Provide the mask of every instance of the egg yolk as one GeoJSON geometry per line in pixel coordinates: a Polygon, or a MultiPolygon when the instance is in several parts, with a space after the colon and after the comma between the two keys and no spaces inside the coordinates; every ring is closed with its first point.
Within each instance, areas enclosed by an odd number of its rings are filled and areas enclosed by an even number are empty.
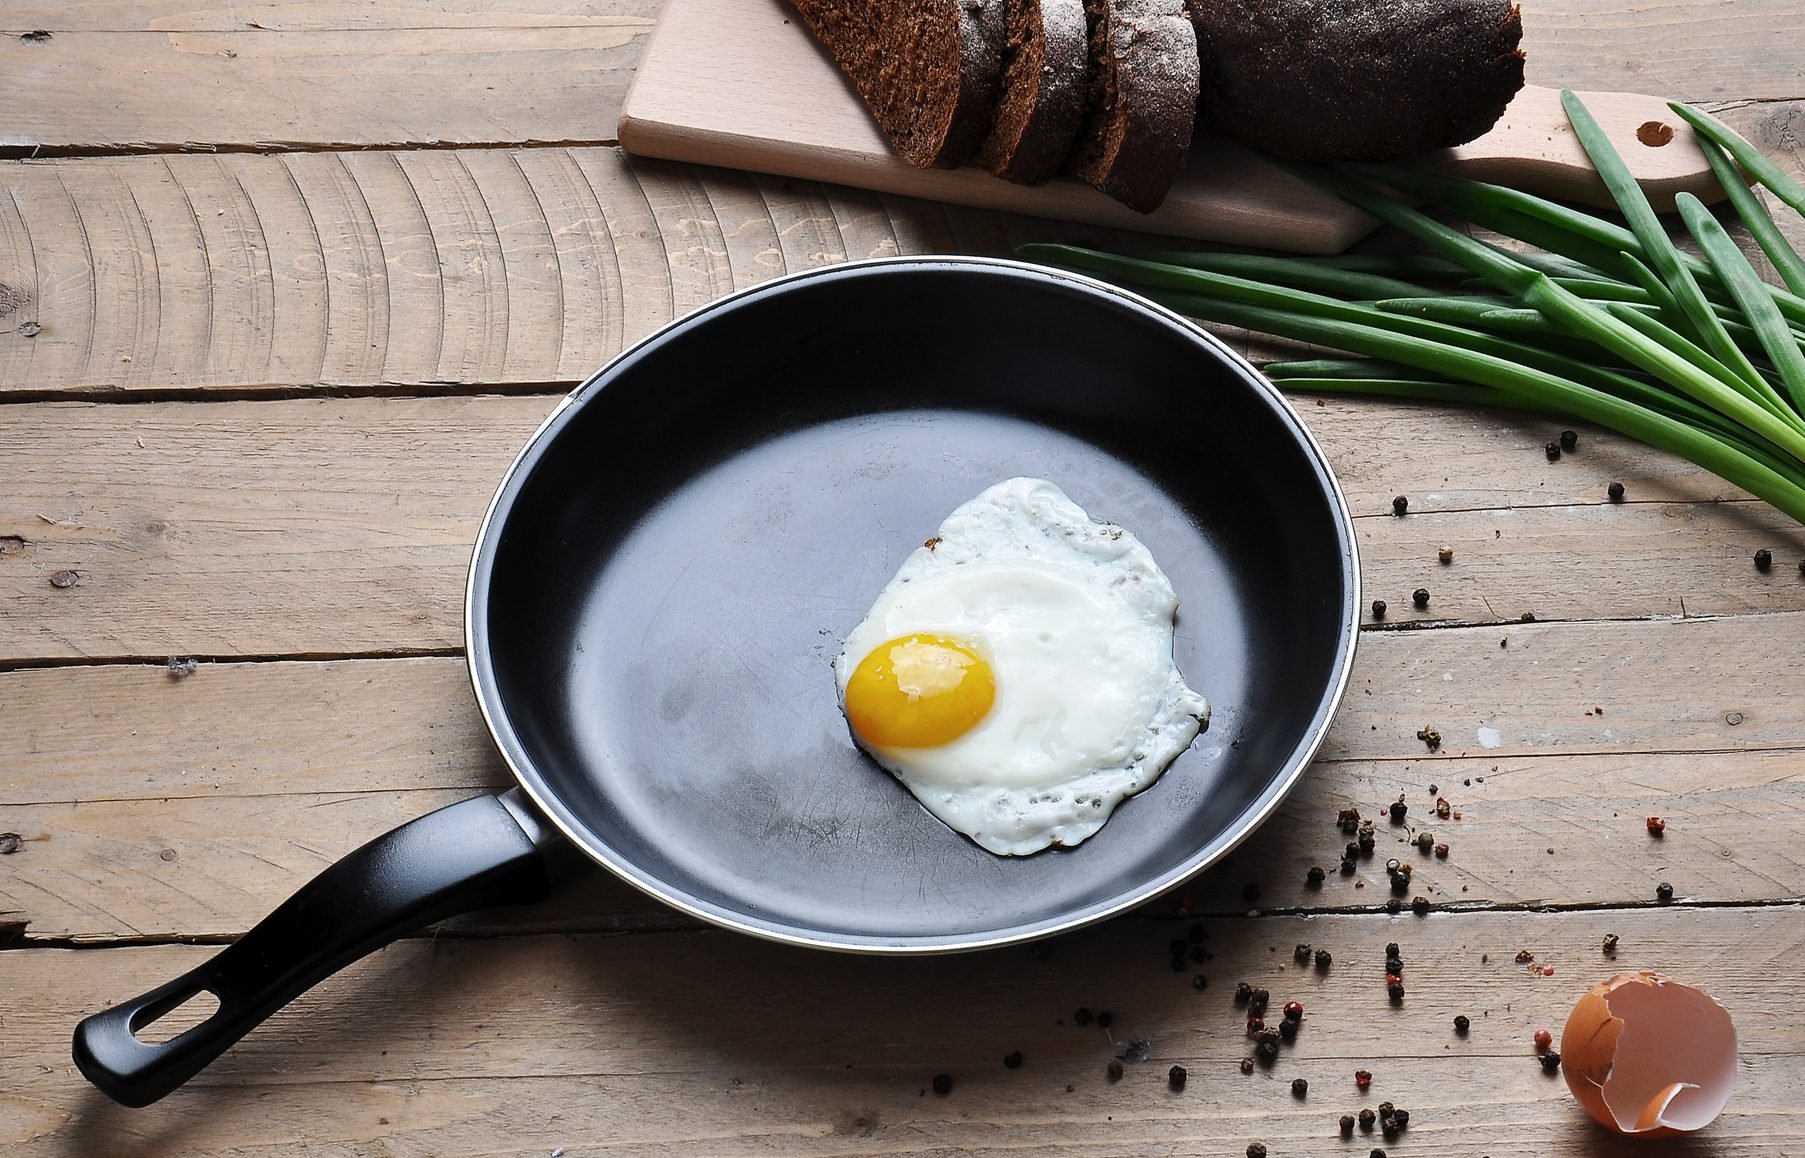
{"type": "Polygon", "coordinates": [[[933,747],[948,743],[969,731],[988,713],[995,699],[995,677],[989,664],[968,644],[945,636],[917,633],[889,640],[872,650],[858,665],[848,681],[845,696],[846,715],[853,730],[865,743],[882,747],[933,747]]]}

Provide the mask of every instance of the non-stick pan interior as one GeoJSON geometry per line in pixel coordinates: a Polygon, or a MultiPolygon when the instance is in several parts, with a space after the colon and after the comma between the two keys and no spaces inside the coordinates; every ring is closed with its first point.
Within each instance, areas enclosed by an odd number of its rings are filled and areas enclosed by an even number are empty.
{"type": "Polygon", "coordinates": [[[844,267],[768,288],[691,317],[607,369],[533,443],[503,489],[474,565],[471,665],[500,744],[531,794],[590,854],[678,906],[764,935],[847,948],[932,950],[998,943],[1062,929],[1146,898],[1232,847],[1278,800],[1315,746],[1346,678],[1357,584],[1346,516],[1325,465],[1273,392],[1204,338],[1122,296],[1063,276],[998,264],[923,261],[844,267]],[[831,660],[904,557],[960,502],[1015,474],[1051,478],[1095,517],[1130,527],[1148,546],[1182,598],[1174,653],[1182,672],[1215,706],[1211,727],[1151,788],[1131,800],[1085,845],[1021,858],[997,858],[946,827],[854,746],[837,705],[831,660]]]}

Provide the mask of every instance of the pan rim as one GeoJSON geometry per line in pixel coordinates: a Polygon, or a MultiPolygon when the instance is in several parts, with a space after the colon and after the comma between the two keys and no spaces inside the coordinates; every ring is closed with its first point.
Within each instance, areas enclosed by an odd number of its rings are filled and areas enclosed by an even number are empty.
{"type": "Polygon", "coordinates": [[[1317,757],[1349,688],[1358,642],[1362,588],[1358,541],[1346,495],[1326,453],[1289,399],[1245,357],[1189,319],[1141,295],[1085,275],[1007,258],[953,255],[909,255],[848,261],[783,275],[717,298],[679,316],[626,347],[564,395],[524,443],[498,482],[479,525],[466,580],[463,629],[467,675],[492,744],[539,815],[592,861],[657,901],[708,924],[794,947],[880,956],[928,956],[998,948],[1046,939],[1127,913],[1220,862],[1267,821],[1317,757]],[[887,938],[808,931],[788,924],[762,923],[748,914],[706,904],[644,870],[566,816],[568,807],[529,763],[524,768],[504,738],[516,734],[500,701],[487,642],[476,637],[479,585],[495,547],[496,517],[505,500],[519,489],[523,465],[536,458],[568,411],[604,387],[615,371],[670,334],[710,314],[791,285],[856,270],[953,267],[999,270],[1072,285],[1118,302],[1168,324],[1207,347],[1278,407],[1321,473],[1341,544],[1347,589],[1342,621],[1344,634],[1334,672],[1304,743],[1292,752],[1283,775],[1269,784],[1217,841],[1209,841],[1176,866],[1133,887],[1111,901],[1051,920],[977,934],[899,935],[887,938]]]}

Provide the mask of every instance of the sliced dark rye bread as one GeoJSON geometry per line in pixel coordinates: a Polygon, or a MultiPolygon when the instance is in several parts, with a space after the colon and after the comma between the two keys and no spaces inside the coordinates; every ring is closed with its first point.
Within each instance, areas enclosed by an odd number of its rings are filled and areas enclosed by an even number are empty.
{"type": "Polygon", "coordinates": [[[1003,0],[791,0],[794,8],[852,82],[893,146],[910,162],[921,167],[955,167],[968,161],[990,131],[996,110],[1006,29],[1003,0]]]}
{"type": "Polygon", "coordinates": [[[1199,85],[1199,61],[1192,21],[1183,0],[1084,0],[1091,35],[1086,113],[1068,170],[1134,210],[1145,213],[1157,208],[1184,162],[1192,136],[1199,85]]]}
{"type": "Polygon", "coordinates": [[[977,154],[976,163],[998,176],[1017,183],[1035,185],[1053,178],[1070,152],[1084,113],[1089,47],[1089,31],[1083,0],[1006,0],[1007,40],[1004,51],[1002,90],[994,126],[977,154]]]}
{"type": "Polygon", "coordinates": [[[1196,0],[1193,10],[1203,71],[1201,116],[1206,124],[1227,136],[1275,154],[1311,160],[1381,160],[1467,142],[1490,129],[1524,81],[1520,14],[1511,0],[1196,0]]]}

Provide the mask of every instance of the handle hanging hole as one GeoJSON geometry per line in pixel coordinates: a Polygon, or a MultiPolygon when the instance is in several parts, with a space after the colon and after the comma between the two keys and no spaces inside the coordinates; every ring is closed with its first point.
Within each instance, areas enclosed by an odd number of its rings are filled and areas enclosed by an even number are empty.
{"type": "Polygon", "coordinates": [[[162,1044],[203,1023],[213,1016],[220,1008],[220,998],[208,989],[198,989],[173,1004],[160,1008],[148,1007],[133,1018],[130,1027],[133,1036],[145,1044],[162,1044]]]}

